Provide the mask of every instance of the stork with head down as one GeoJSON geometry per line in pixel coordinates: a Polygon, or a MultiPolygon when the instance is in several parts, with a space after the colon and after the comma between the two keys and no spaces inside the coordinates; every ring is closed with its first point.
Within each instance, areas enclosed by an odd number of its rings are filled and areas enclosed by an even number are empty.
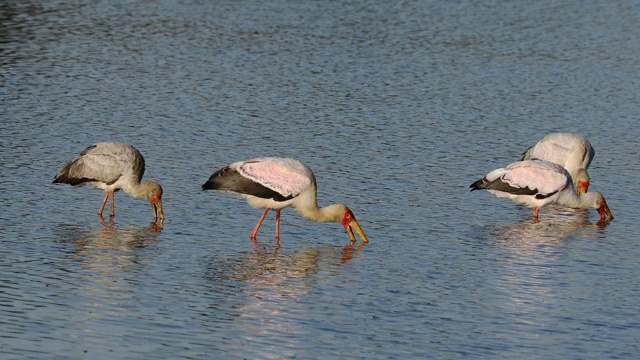
{"type": "Polygon", "coordinates": [[[292,207],[304,217],[315,222],[337,222],[343,226],[350,238],[352,245],[356,241],[353,231],[357,233],[365,244],[368,240],[350,209],[345,204],[334,204],[324,207],[317,207],[317,196],[316,179],[310,168],[300,161],[288,158],[272,157],[261,157],[233,163],[224,167],[212,174],[207,182],[202,186],[202,190],[213,189],[239,195],[245,198],[252,207],[265,209],[250,235],[251,240],[255,240],[259,229],[267,213],[271,209],[276,210],[275,240],[279,242],[280,210],[286,207],[292,207]]]}

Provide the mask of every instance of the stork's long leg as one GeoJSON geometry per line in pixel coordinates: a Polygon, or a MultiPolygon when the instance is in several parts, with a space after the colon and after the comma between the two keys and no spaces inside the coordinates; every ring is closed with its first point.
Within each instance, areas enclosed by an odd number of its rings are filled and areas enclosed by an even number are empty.
{"type": "Polygon", "coordinates": [[[103,211],[107,201],[109,194],[109,192],[105,192],[105,194],[101,205],[98,211],[97,215],[102,216],[103,211]]]}
{"type": "Polygon", "coordinates": [[[110,216],[113,217],[115,216],[114,192],[111,192],[110,195],[111,199],[110,204],[110,216]]]}
{"type": "Polygon", "coordinates": [[[276,218],[275,233],[275,237],[277,243],[279,239],[280,215],[280,209],[277,209],[276,212],[276,218]]]}
{"type": "Polygon", "coordinates": [[[535,208],[534,211],[534,219],[537,220],[538,220],[539,208],[535,208]]]}
{"type": "Polygon", "coordinates": [[[269,210],[270,209],[266,208],[265,209],[257,223],[252,232],[250,236],[250,239],[256,239],[257,234],[262,222],[266,216],[266,215],[269,210]]]}

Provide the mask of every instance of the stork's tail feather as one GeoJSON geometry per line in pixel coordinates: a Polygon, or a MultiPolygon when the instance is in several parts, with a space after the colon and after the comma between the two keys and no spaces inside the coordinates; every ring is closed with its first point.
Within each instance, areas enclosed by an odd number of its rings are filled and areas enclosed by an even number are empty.
{"type": "Polygon", "coordinates": [[[79,178],[71,176],[70,173],[71,166],[73,165],[73,162],[68,164],[64,167],[58,171],[52,183],[59,183],[68,184],[74,186],[82,185],[91,180],[86,178],[79,178]]]}
{"type": "Polygon", "coordinates": [[[210,181],[208,181],[202,185],[202,191],[214,189],[218,189],[218,188],[215,184],[210,181]]]}
{"type": "Polygon", "coordinates": [[[221,182],[219,178],[220,177],[221,177],[225,174],[224,171],[226,169],[222,168],[224,169],[219,170],[212,174],[208,180],[202,186],[202,191],[214,189],[215,190],[220,190],[221,188],[221,182]]]}
{"type": "Polygon", "coordinates": [[[64,176],[60,175],[62,176],[58,176],[51,182],[54,184],[59,183],[68,184],[74,186],[78,186],[83,185],[88,182],[92,180],[91,179],[83,178],[75,178],[64,176]]]}

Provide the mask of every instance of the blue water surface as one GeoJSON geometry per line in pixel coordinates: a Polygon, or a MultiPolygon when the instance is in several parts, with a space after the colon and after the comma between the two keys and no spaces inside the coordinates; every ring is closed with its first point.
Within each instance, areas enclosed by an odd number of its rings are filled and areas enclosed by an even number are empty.
{"type": "Polygon", "coordinates": [[[138,1],[0,1],[0,275],[0,357],[4,359],[212,359],[426,359],[435,358],[576,359],[634,359],[640,352],[640,258],[637,185],[640,181],[639,129],[640,99],[640,4],[632,1],[456,1],[138,1]],[[588,138],[596,149],[590,191],[602,191],[616,219],[600,225],[595,210],[542,209],[539,223],[533,223],[531,210],[484,192],[469,193],[469,185],[489,171],[516,161],[521,153],[548,132],[575,132],[588,138]],[[256,156],[281,156],[299,158],[316,172],[319,205],[342,202],[352,209],[371,243],[347,248],[350,239],[339,224],[312,224],[290,209],[283,210],[279,248],[273,243],[274,215],[269,213],[254,244],[248,237],[260,214],[238,197],[199,189],[212,173],[227,164],[256,156]],[[146,158],[145,178],[160,182],[164,189],[165,224],[152,224],[149,204],[117,192],[115,219],[95,216],[103,194],[99,190],[50,184],[57,170],[91,143],[117,140],[135,145],[146,158]]]}

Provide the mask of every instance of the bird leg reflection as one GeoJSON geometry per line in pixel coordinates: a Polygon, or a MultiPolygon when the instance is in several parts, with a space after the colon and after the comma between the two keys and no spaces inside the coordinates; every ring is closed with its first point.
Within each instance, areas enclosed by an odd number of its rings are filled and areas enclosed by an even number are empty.
{"type": "Polygon", "coordinates": [[[116,224],[113,219],[114,218],[109,218],[108,222],[101,218],[100,221],[101,227],[102,225],[105,229],[106,228],[112,229],[116,224]]]}
{"type": "Polygon", "coordinates": [[[163,229],[163,223],[161,222],[152,221],[150,226],[149,229],[152,232],[161,232],[163,229]]]}
{"type": "Polygon", "coordinates": [[[605,219],[601,218],[597,223],[596,225],[600,228],[603,228],[607,226],[611,221],[611,219],[605,219]]]}

